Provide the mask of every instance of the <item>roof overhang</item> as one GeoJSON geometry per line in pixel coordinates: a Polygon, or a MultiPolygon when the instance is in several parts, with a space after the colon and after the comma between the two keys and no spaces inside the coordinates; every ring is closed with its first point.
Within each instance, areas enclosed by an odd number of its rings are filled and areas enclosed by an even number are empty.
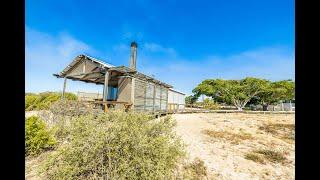
{"type": "Polygon", "coordinates": [[[180,94],[185,95],[185,93],[183,93],[177,90],[170,88],[169,90],[180,94]]]}
{"type": "Polygon", "coordinates": [[[117,82],[117,78],[125,76],[139,79],[141,80],[150,82],[161,85],[168,88],[172,88],[172,86],[156,79],[139,72],[131,69],[125,66],[116,66],[109,64],[97,59],[87,55],[79,55],[65,68],[58,74],[52,74],[58,78],[64,78],[91,83],[100,84],[104,84],[105,74],[107,70],[110,74],[109,73],[110,77],[109,81],[116,83],[117,82]]]}

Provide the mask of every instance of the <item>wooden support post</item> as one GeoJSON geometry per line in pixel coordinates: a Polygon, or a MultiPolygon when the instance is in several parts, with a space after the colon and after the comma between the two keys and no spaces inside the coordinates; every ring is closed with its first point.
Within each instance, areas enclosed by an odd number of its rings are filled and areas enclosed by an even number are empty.
{"type": "Polygon", "coordinates": [[[146,110],[146,104],[147,92],[148,82],[145,83],[144,94],[144,110],[146,110]]]}
{"type": "Polygon", "coordinates": [[[105,102],[104,107],[104,112],[107,112],[108,110],[108,106],[105,102]]]}
{"type": "Polygon", "coordinates": [[[86,73],[86,61],[84,61],[83,68],[83,73],[86,73]]]}
{"type": "Polygon", "coordinates": [[[64,99],[66,87],[67,79],[68,78],[64,77],[64,81],[62,95],[62,99],[64,99]]]}
{"type": "Polygon", "coordinates": [[[135,78],[132,78],[131,87],[131,101],[132,107],[134,110],[134,106],[135,94],[135,78]]]}
{"type": "Polygon", "coordinates": [[[169,91],[170,90],[166,89],[166,94],[167,98],[166,103],[166,112],[168,112],[168,108],[169,102],[168,104],[169,100],[169,95],[168,97],[169,93],[169,91]]]}
{"type": "Polygon", "coordinates": [[[162,86],[160,84],[160,112],[162,110],[161,107],[162,101],[161,103],[162,99],[162,86]]]}
{"type": "Polygon", "coordinates": [[[108,93],[108,86],[109,74],[108,69],[105,74],[104,88],[103,95],[103,103],[105,112],[106,112],[108,108],[106,103],[105,102],[107,101],[108,93]]]}
{"type": "Polygon", "coordinates": [[[155,104],[156,90],[156,86],[154,83],[153,97],[153,112],[155,112],[155,104]]]}
{"type": "Polygon", "coordinates": [[[289,106],[289,111],[292,111],[292,104],[290,99],[289,106]]]}

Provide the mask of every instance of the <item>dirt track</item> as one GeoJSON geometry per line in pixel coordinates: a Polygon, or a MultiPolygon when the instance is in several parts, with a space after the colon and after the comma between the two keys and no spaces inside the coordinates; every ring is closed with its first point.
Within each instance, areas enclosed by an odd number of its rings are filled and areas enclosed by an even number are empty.
{"type": "Polygon", "coordinates": [[[258,128],[265,124],[287,124],[294,125],[294,114],[248,114],[232,113],[228,114],[214,113],[198,113],[196,114],[174,114],[173,116],[177,121],[176,131],[182,138],[187,145],[190,161],[197,157],[204,161],[210,174],[218,179],[294,179],[294,168],[295,164],[294,153],[294,140],[288,141],[273,134],[264,131],[258,128]],[[247,153],[261,149],[268,149],[283,153],[286,159],[284,164],[281,163],[267,162],[263,164],[246,159],[245,156],[247,153]],[[242,140],[238,143],[232,143],[232,141],[227,139],[211,137],[204,133],[203,130],[212,130],[224,133],[226,132],[236,134],[245,133],[250,135],[251,139],[246,139],[242,140]]]}

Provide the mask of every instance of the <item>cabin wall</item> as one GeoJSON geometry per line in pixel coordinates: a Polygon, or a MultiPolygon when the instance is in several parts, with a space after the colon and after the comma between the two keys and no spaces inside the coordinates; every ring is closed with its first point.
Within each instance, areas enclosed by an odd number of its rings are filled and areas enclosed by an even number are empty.
{"type": "Polygon", "coordinates": [[[184,110],[185,106],[185,95],[171,90],[169,90],[168,93],[168,111],[174,111],[172,112],[184,110]]]}
{"type": "Polygon", "coordinates": [[[134,96],[134,109],[138,111],[143,111],[145,107],[143,106],[145,106],[145,102],[146,86],[146,82],[138,80],[139,79],[135,79],[134,96]]]}
{"type": "Polygon", "coordinates": [[[160,87],[159,85],[149,82],[144,81],[137,79],[135,79],[134,94],[134,110],[139,111],[146,111],[151,112],[156,111],[154,112],[162,111],[166,111],[167,109],[167,99],[168,89],[164,87],[160,87]]]}
{"type": "Polygon", "coordinates": [[[161,102],[160,107],[161,111],[165,111],[167,110],[167,106],[168,100],[167,102],[168,98],[168,89],[163,87],[160,88],[161,92],[161,102]]]}
{"type": "Polygon", "coordinates": [[[119,79],[118,84],[118,96],[117,101],[122,102],[131,102],[131,93],[132,83],[132,79],[127,77],[123,77],[119,79]]]}

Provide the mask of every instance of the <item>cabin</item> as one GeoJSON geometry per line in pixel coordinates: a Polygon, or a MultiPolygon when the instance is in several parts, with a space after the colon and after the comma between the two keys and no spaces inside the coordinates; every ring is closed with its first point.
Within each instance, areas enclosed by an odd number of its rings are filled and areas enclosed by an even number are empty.
{"type": "Polygon", "coordinates": [[[91,103],[99,104],[106,111],[110,108],[120,108],[131,109],[135,111],[145,111],[153,113],[171,113],[183,111],[185,106],[185,94],[176,90],[170,85],[140,72],[136,70],[137,54],[137,43],[133,42],[131,44],[131,51],[129,63],[129,67],[123,66],[115,66],[90,56],[82,54],[77,56],[72,62],[59,73],[53,75],[59,78],[64,78],[63,94],[63,98],[65,93],[67,81],[69,79],[76,81],[80,81],[88,83],[93,83],[99,85],[103,85],[103,90],[102,97],[97,96],[91,103]]]}

